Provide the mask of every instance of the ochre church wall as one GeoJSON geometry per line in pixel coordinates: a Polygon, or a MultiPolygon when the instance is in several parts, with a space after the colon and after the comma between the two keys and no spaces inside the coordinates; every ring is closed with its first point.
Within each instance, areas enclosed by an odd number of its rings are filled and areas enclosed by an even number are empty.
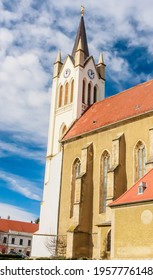
{"type": "Polygon", "coordinates": [[[66,234],[72,223],[72,219],[70,219],[70,208],[71,186],[72,174],[71,176],[73,162],[77,157],[81,159],[81,151],[84,146],[90,143],[93,143],[93,166],[90,171],[90,180],[84,182],[84,187],[94,190],[92,196],[93,202],[89,199],[81,202],[86,204],[83,206],[91,212],[91,219],[84,217],[80,223],[80,227],[83,221],[83,227],[90,228],[89,223],[92,223],[91,238],[91,249],[94,247],[92,258],[99,258],[102,245],[99,248],[99,243],[101,239],[98,227],[99,224],[111,221],[111,210],[109,206],[105,213],[99,213],[99,199],[100,177],[100,161],[102,153],[106,150],[109,151],[111,158],[111,165],[112,163],[112,141],[119,135],[123,135],[120,141],[119,160],[119,164],[114,173],[114,188],[113,192],[114,194],[113,201],[115,199],[132,186],[134,182],[134,150],[136,143],[140,140],[144,142],[146,146],[146,160],[150,159],[150,143],[149,130],[153,125],[153,116],[149,115],[145,117],[138,117],[122,123],[110,126],[109,128],[98,132],[94,132],[89,135],[80,136],[78,139],[65,143],[63,148],[64,150],[64,154],[62,176],[60,201],[59,218],[59,234],[66,234]]]}
{"type": "Polygon", "coordinates": [[[114,246],[112,253],[112,259],[147,259],[145,258],[152,259],[153,257],[153,233],[152,235],[153,221],[152,217],[153,209],[153,204],[146,203],[145,205],[134,205],[129,207],[123,206],[119,208],[113,209],[113,221],[115,221],[114,231],[113,238],[113,242],[114,246]]]}

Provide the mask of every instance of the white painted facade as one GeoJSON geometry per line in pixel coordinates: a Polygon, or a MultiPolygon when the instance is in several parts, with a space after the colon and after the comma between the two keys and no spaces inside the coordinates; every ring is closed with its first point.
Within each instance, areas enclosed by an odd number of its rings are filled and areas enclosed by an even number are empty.
{"type": "MultiPolygon", "coordinates": [[[[3,245],[6,249],[5,248],[5,253],[9,253],[11,251],[23,253],[26,255],[30,256],[31,251],[32,239],[32,233],[20,232],[15,231],[11,230],[8,230],[10,231],[3,233],[5,232],[0,232],[0,244],[3,245]]],[[[2,251],[3,253],[3,248],[2,251]]]]}
{"type": "Polygon", "coordinates": [[[94,98],[94,88],[96,85],[97,91],[97,101],[104,99],[104,89],[105,83],[104,79],[100,77],[96,66],[92,57],[88,57],[82,64],[75,66],[75,59],[69,56],[68,55],[63,65],[57,60],[54,66],[54,74],[52,86],[52,90],[51,105],[49,125],[48,142],[45,176],[43,199],[41,204],[40,223],[39,230],[34,234],[33,239],[32,251],[31,255],[35,257],[40,256],[50,256],[50,253],[46,245],[50,236],[58,234],[58,214],[59,204],[60,188],[62,164],[62,153],[59,141],[62,135],[62,128],[66,127],[68,129],[72,125],[74,121],[80,117],[83,112],[89,105],[93,104],[94,98]],[[63,86],[63,98],[62,105],[59,107],[60,91],[60,87],[63,86]],[[66,86],[68,82],[68,99],[67,104],[64,105],[66,86]],[[85,102],[82,104],[83,79],[85,83],[85,102]],[[88,84],[91,84],[90,104],[87,105],[88,101],[88,84]],[[72,81],[74,81],[73,100],[71,103],[71,89],[72,81]],[[90,68],[94,73],[94,78],[90,78],[88,74],[90,68]],[[68,77],[64,77],[64,73],[68,68],[69,72],[68,77]],[[57,67],[60,66],[60,71],[56,76],[57,67]]]}

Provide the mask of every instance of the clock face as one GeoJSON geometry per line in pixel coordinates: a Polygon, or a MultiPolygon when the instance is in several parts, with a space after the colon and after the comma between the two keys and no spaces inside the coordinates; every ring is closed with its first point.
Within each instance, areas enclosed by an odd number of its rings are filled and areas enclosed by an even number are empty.
{"type": "Polygon", "coordinates": [[[64,77],[66,78],[70,75],[71,71],[69,68],[65,70],[64,73],[64,77]]]}
{"type": "Polygon", "coordinates": [[[91,69],[89,69],[88,72],[87,72],[90,79],[94,79],[95,75],[94,71],[91,69]]]}

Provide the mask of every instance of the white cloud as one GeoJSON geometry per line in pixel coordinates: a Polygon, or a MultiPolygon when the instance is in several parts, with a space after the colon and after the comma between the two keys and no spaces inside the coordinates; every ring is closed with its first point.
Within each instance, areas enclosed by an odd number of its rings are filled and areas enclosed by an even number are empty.
{"type": "Polygon", "coordinates": [[[37,219],[38,217],[32,213],[29,212],[21,208],[10,204],[0,203],[0,217],[6,219],[9,215],[11,220],[23,221],[28,222],[35,221],[36,217],[37,219]]]}
{"type": "Polygon", "coordinates": [[[26,179],[8,172],[1,171],[0,175],[0,179],[6,182],[7,183],[6,187],[11,190],[13,191],[21,194],[29,199],[31,199],[39,201],[41,200],[41,189],[36,186],[36,183],[34,183],[30,181],[26,180],[26,179]]]}
{"type": "Polygon", "coordinates": [[[0,129],[14,131],[27,134],[33,139],[37,142],[44,143],[46,144],[46,133],[48,126],[49,105],[50,101],[50,97],[45,87],[48,81],[48,76],[44,71],[37,57],[31,53],[25,53],[16,57],[8,56],[5,57],[1,65],[0,76],[0,82],[1,86],[0,97],[1,97],[0,108],[1,115],[0,122],[0,129]]]}
{"type": "Polygon", "coordinates": [[[42,163],[44,163],[45,159],[45,155],[43,151],[38,150],[34,150],[34,151],[29,149],[24,146],[21,146],[14,143],[9,143],[1,141],[0,142],[0,157],[6,157],[14,155],[18,155],[17,156],[26,158],[32,160],[32,159],[38,161],[42,163]]]}
{"type": "MultiPolygon", "coordinates": [[[[33,8],[34,0],[19,1],[18,5],[14,6],[11,12],[4,9],[3,4],[7,1],[2,1],[0,6],[3,17],[0,20],[4,25],[1,29],[1,46],[2,50],[1,54],[0,83],[1,90],[0,95],[1,100],[0,105],[0,129],[6,131],[10,131],[20,138],[28,139],[46,147],[48,126],[50,101],[50,94],[51,90],[47,88],[51,82],[52,66],[57,54],[57,50],[61,49],[63,58],[72,51],[74,40],[72,33],[75,37],[80,17],[80,12],[81,0],[72,3],[70,0],[56,2],[51,0],[47,0],[43,2],[38,1],[39,9],[33,8]]],[[[104,58],[109,75],[120,90],[120,83],[132,78],[128,63],[121,55],[114,50],[114,43],[122,39],[127,39],[127,43],[129,47],[140,46],[145,46],[151,54],[153,51],[153,43],[152,28],[153,24],[152,13],[153,4],[152,0],[141,1],[137,0],[122,0],[119,5],[117,0],[90,1],[84,0],[85,12],[85,18],[87,33],[89,40],[90,53],[94,55],[96,62],[99,57],[99,52],[104,50],[104,58]],[[145,35],[141,31],[145,32],[145,35]]],[[[143,72],[140,77],[149,78],[143,72]]]]}

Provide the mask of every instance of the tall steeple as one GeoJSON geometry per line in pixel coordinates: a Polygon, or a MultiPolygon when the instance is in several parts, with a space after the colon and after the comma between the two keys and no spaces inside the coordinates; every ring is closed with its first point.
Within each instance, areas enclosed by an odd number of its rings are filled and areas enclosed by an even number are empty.
{"type": "Polygon", "coordinates": [[[75,57],[75,53],[78,48],[78,44],[79,44],[81,38],[82,47],[83,52],[84,51],[85,60],[88,56],[89,58],[89,53],[87,40],[85,27],[84,18],[84,7],[81,7],[81,17],[80,22],[77,33],[73,49],[72,54],[73,58],[75,57]]]}
{"type": "MultiPolygon", "coordinates": [[[[33,237],[32,256],[40,256],[49,257],[50,254],[55,255],[54,249],[56,248],[59,229],[59,209],[61,198],[62,167],[64,151],[61,147],[60,142],[61,138],[65,132],[83,113],[87,108],[95,102],[103,99],[104,95],[104,90],[105,80],[103,79],[104,75],[104,63],[101,55],[98,65],[96,65],[93,56],[89,55],[84,19],[84,8],[82,5],[81,10],[81,17],[72,53],[73,59],[69,54],[62,63],[60,51],[58,53],[57,58],[54,64],[52,86],[51,103],[51,107],[49,121],[48,146],[47,150],[45,174],[43,198],[42,200],[41,207],[39,230],[33,237]],[[50,242],[55,244],[53,250],[50,251],[48,246],[50,242]]],[[[79,221],[80,217],[80,204],[77,204],[74,219],[70,221],[75,223],[75,225],[72,223],[72,228],[76,228],[76,221],[79,221]]],[[[71,239],[67,250],[73,251],[73,241],[71,239]]]]}

